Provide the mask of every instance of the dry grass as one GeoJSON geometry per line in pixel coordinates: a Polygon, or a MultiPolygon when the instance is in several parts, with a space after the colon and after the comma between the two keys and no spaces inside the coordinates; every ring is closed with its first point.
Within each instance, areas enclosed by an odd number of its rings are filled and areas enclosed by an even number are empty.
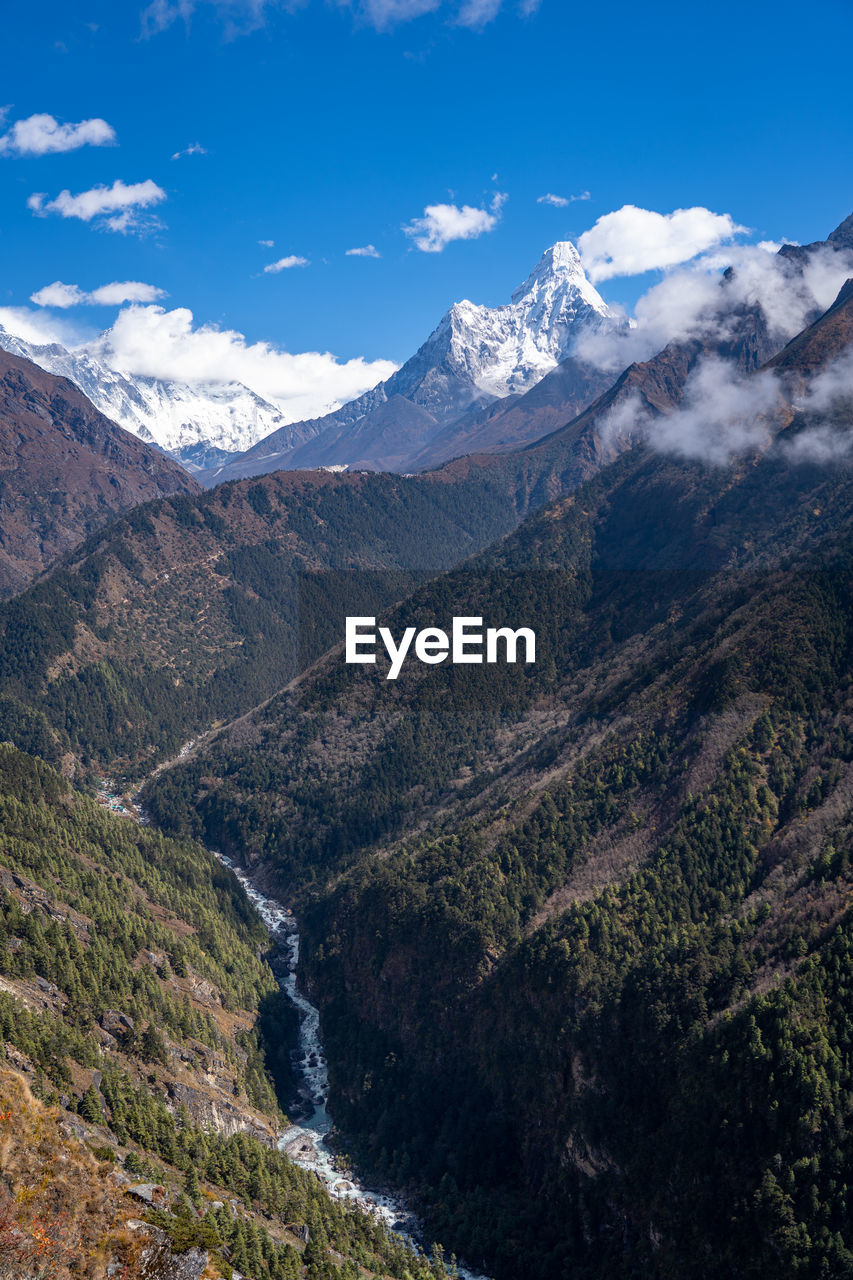
{"type": "Polygon", "coordinates": [[[145,1238],[129,1230],[123,1192],[113,1178],[111,1164],[98,1162],[78,1140],[68,1137],[60,1128],[59,1113],[42,1105],[33,1096],[23,1076],[0,1069],[0,1280],[102,1280],[111,1261],[118,1264],[117,1276],[130,1280],[138,1273],[145,1238]]]}

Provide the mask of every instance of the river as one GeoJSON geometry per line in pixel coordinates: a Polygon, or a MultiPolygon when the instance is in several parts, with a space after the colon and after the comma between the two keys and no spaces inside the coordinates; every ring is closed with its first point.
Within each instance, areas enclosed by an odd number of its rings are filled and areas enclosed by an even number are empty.
{"type": "MultiPolygon", "coordinates": [[[[422,1238],[421,1225],[416,1216],[400,1202],[385,1193],[368,1189],[340,1165],[327,1140],[334,1124],[328,1110],[328,1069],[321,1039],[319,1012],[296,985],[299,954],[299,933],[293,914],[286,908],[260,891],[241,867],[225,856],[217,853],[219,860],[231,869],[256,909],[284,962],[284,972],[278,974],[282,989],[297,1009],[299,1016],[298,1066],[300,1077],[300,1096],[306,1114],[301,1123],[292,1125],[279,1137],[279,1145],[297,1165],[318,1175],[334,1198],[352,1202],[419,1247],[422,1238]]],[[[457,1263],[459,1280],[488,1280],[483,1276],[457,1263]]]]}

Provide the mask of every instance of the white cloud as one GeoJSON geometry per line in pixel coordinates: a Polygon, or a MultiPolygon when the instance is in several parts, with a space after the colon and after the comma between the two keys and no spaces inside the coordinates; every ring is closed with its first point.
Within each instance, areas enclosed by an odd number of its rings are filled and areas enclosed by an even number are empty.
{"type": "Polygon", "coordinates": [[[640,439],[656,450],[723,466],[740,453],[765,450],[771,445],[789,462],[822,465],[849,461],[853,452],[853,347],[849,347],[830,365],[816,374],[792,400],[791,378],[772,369],[745,376],[732,364],[712,355],[701,359],[686,382],[683,402],[669,414],[658,414],[650,410],[636,394],[616,405],[599,425],[604,443],[625,446],[640,439]],[[776,434],[790,424],[796,412],[801,427],[793,437],[776,434]]]}
{"type": "Polygon", "coordinates": [[[794,400],[794,408],[807,419],[807,426],[783,445],[783,451],[792,461],[822,464],[848,459],[853,451],[853,346],[846,349],[834,362],[813,377],[803,393],[794,400]]]}
{"type": "Polygon", "coordinates": [[[853,251],[828,248],[812,251],[806,263],[793,268],[787,256],[774,254],[770,245],[732,245],[724,252],[717,250],[669,274],[639,298],[629,323],[620,331],[608,334],[588,332],[579,336],[578,355],[601,368],[615,373],[633,362],[646,360],[671,342],[699,340],[713,345],[735,337],[739,311],[758,307],[770,333],[780,347],[832,304],[845,280],[853,274],[853,251]],[[720,272],[729,267],[733,268],[724,278],[720,272]]]}
{"type": "Polygon", "coordinates": [[[579,194],[566,197],[551,193],[547,193],[537,198],[537,203],[542,204],[547,204],[553,207],[562,208],[569,206],[572,202],[585,201],[591,199],[589,191],[585,191],[579,194]]]}
{"type": "Polygon", "coordinates": [[[665,215],[630,205],[600,217],[593,227],[580,236],[578,246],[586,272],[594,283],[616,276],[629,276],[681,264],[745,231],[727,214],[720,215],[701,207],[677,210],[665,215]]]}
{"type": "Polygon", "coordinates": [[[117,179],[110,187],[100,185],[76,195],[65,189],[55,199],[48,201],[45,193],[35,193],[28,198],[27,205],[38,217],[54,213],[66,218],[74,218],[86,222],[96,220],[101,227],[118,232],[142,231],[156,224],[156,219],[141,216],[139,211],[160,203],[166,199],[166,192],[150,179],[143,182],[128,185],[117,179]]]}
{"type": "Polygon", "coordinates": [[[154,302],[166,296],[164,290],[152,285],[136,281],[112,282],[99,287],[90,292],[83,291],[76,284],[70,285],[57,281],[33,293],[30,300],[41,307],[51,307],[65,309],[80,305],[92,305],[119,306],[127,302],[142,303],[154,302]]]}
{"type": "Polygon", "coordinates": [[[296,255],[289,255],[269,264],[264,267],[264,273],[279,273],[282,271],[309,265],[309,260],[304,257],[296,255]]]}
{"type": "Polygon", "coordinates": [[[24,156],[35,156],[72,151],[87,145],[96,146],[112,145],[117,141],[114,129],[104,119],[94,118],[74,124],[60,124],[52,115],[41,113],[16,122],[0,140],[0,154],[24,156]]]}
{"type": "Polygon", "coordinates": [[[708,357],[700,361],[687,380],[681,405],[669,414],[652,414],[636,395],[616,406],[601,424],[602,437],[608,441],[627,437],[642,439],[657,451],[703,461],[715,465],[725,465],[737,454],[766,447],[770,443],[775,417],[785,411],[780,383],[771,372],[763,371],[750,377],[739,374],[735,366],[715,357],[708,357]]]}
{"type": "Polygon", "coordinates": [[[348,249],[345,256],[352,256],[378,259],[382,256],[372,243],[365,246],[348,249]]]}
{"type": "Polygon", "coordinates": [[[503,0],[464,0],[456,19],[459,24],[473,28],[482,27],[495,18],[502,7],[503,0]]]}
{"type": "Polygon", "coordinates": [[[270,248],[274,247],[274,240],[268,239],[263,239],[258,241],[258,244],[263,247],[270,248]]]}
{"type": "Polygon", "coordinates": [[[436,204],[425,208],[423,217],[415,219],[403,228],[404,234],[413,240],[416,248],[423,252],[439,253],[452,241],[473,239],[493,230],[498,224],[502,207],[508,197],[503,193],[496,193],[488,209],[465,205],[461,207],[454,204],[436,204]]]}
{"type": "Polygon", "coordinates": [[[0,326],[8,332],[34,345],[47,345],[53,343],[59,343],[66,346],[74,346],[94,335],[83,328],[76,320],[72,320],[65,316],[57,316],[54,312],[36,311],[23,307],[0,307],[0,326]]]}
{"type": "Polygon", "coordinates": [[[150,303],[158,300],[166,296],[165,290],[143,282],[133,281],[112,282],[97,288],[89,296],[90,301],[97,305],[116,306],[127,302],[134,303],[150,303]]]}
{"type": "Polygon", "coordinates": [[[208,155],[207,149],[197,142],[189,144],[185,149],[175,152],[170,159],[175,160],[185,157],[195,155],[208,155]]]}
{"type": "Polygon", "coordinates": [[[350,400],[391,375],[398,366],[387,360],[368,361],[359,358],[341,362],[328,352],[287,353],[265,342],[249,343],[242,333],[205,325],[194,327],[192,312],[182,307],[169,311],[160,306],[131,306],[120,312],[113,326],[102,338],[93,353],[110,365],[124,372],[190,383],[220,384],[239,381],[280,406],[291,421],[316,417],[350,400]]]}
{"type": "Polygon", "coordinates": [[[32,294],[30,300],[40,307],[50,307],[62,309],[67,309],[84,303],[87,299],[87,295],[76,285],[69,285],[59,281],[55,281],[32,294]]]}

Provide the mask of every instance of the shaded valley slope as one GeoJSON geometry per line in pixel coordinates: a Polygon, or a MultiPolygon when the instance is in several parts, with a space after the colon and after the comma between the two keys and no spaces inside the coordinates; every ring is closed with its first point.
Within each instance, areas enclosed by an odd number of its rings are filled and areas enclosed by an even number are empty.
{"type": "Polygon", "coordinates": [[[51,375],[30,362],[0,350],[0,597],[11,596],[115,515],[150,499],[173,493],[193,494],[200,488],[178,464],[158,450],[145,444],[103,416],[69,380],[51,375]]]}

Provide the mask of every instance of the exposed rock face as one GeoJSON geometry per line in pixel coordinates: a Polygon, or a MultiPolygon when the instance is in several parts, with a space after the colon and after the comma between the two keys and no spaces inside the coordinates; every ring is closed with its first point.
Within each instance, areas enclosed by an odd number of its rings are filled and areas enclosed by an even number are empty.
{"type": "Polygon", "coordinates": [[[98,412],[83,394],[66,379],[55,377],[27,361],[0,350],[0,596],[13,595],[57,559],[115,516],[145,501],[172,493],[196,493],[197,483],[174,461],[130,435],[98,412]]]}
{"type": "Polygon", "coordinates": [[[209,1257],[207,1251],[199,1248],[192,1248],[183,1253],[174,1253],[166,1233],[156,1227],[140,1223],[138,1228],[145,1231],[151,1238],[151,1243],[144,1249],[139,1270],[139,1280],[199,1280],[208,1265],[209,1257]]]}
{"type": "Polygon", "coordinates": [[[274,1141],[274,1134],[247,1110],[231,1102],[220,1092],[207,1092],[180,1081],[174,1081],[169,1083],[169,1094],[175,1104],[185,1106],[195,1122],[205,1129],[226,1136],[231,1136],[237,1133],[247,1133],[268,1145],[274,1141]]]}

